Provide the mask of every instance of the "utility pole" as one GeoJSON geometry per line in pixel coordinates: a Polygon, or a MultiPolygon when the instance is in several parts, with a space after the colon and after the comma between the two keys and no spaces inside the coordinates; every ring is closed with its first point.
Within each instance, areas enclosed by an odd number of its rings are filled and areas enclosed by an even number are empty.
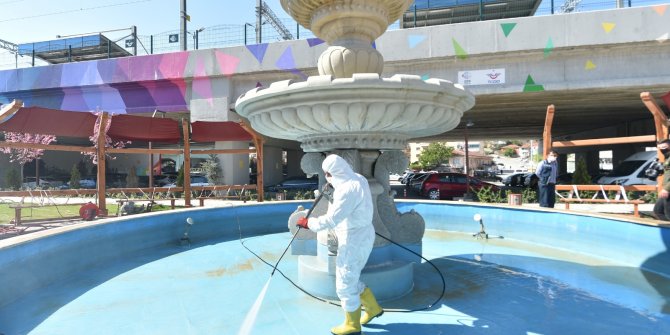
{"type": "Polygon", "coordinates": [[[187,0],[181,0],[180,12],[181,24],[180,31],[181,29],[180,36],[180,46],[182,51],[187,51],[187,21],[190,19],[187,13],[187,0]]]}
{"type": "Polygon", "coordinates": [[[263,6],[264,4],[262,0],[257,0],[256,12],[257,16],[257,20],[255,29],[256,33],[256,43],[261,45],[262,41],[262,21],[263,17],[262,14],[263,10],[263,6]]]}

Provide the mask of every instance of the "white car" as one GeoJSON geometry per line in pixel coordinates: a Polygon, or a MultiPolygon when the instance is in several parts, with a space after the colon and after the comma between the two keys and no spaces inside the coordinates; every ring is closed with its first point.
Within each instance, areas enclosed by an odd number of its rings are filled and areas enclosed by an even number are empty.
{"type": "MultiPolygon", "coordinates": [[[[212,185],[208,180],[206,176],[196,175],[190,177],[190,182],[191,180],[190,186],[210,186],[212,185]]],[[[165,187],[177,187],[176,183],[172,183],[170,184],[163,186],[165,187]]]]}
{"type": "MultiPolygon", "coordinates": [[[[26,182],[22,183],[22,187],[25,189],[33,189],[37,187],[36,178],[34,177],[29,177],[25,178],[26,182]]],[[[39,187],[42,188],[47,188],[51,187],[51,186],[50,182],[41,178],[39,180],[39,187]]]]}
{"type": "Polygon", "coordinates": [[[401,175],[394,173],[389,175],[389,180],[392,181],[400,181],[402,179],[402,175],[401,175]]]}

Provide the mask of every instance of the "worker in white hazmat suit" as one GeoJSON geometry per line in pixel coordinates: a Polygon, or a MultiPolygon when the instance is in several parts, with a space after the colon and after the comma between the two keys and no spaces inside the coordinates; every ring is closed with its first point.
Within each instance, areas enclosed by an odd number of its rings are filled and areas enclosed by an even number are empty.
{"type": "Polygon", "coordinates": [[[313,218],[300,218],[297,222],[297,226],[315,231],[327,229],[333,229],[338,240],[338,246],[336,262],[336,292],[340,300],[345,313],[345,319],[344,323],[331,329],[331,333],[339,335],[361,333],[361,324],[365,324],[374,318],[382,315],[383,311],[377,302],[371,291],[360,279],[361,272],[365,265],[372,250],[375,237],[375,230],[372,222],[373,216],[373,206],[371,192],[366,178],[354,172],[348,163],[338,155],[329,155],[323,162],[322,167],[328,182],[333,186],[334,190],[331,203],[326,214],[313,218]],[[361,304],[366,311],[362,313],[361,304]]]}

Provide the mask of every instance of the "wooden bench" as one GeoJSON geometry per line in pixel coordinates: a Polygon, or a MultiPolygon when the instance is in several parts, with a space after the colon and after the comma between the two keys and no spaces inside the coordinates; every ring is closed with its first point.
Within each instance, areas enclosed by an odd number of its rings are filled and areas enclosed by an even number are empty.
{"type": "Polygon", "coordinates": [[[560,198],[559,201],[565,203],[565,209],[568,210],[570,209],[570,203],[594,203],[617,204],[632,204],[634,209],[633,215],[636,217],[640,217],[638,206],[640,204],[644,204],[645,202],[641,200],[618,200],[598,199],[594,199],[586,198],[588,199],[581,198],[583,199],[573,198],[560,198]]]}
{"type": "Polygon", "coordinates": [[[25,208],[32,208],[43,207],[43,205],[35,204],[16,203],[18,204],[10,204],[9,208],[13,208],[15,212],[14,221],[14,225],[17,226],[21,225],[22,221],[22,209],[25,208]]]}
{"type": "Polygon", "coordinates": [[[208,186],[196,187],[194,188],[203,191],[212,191],[212,195],[208,196],[199,196],[195,198],[199,200],[199,206],[203,208],[205,200],[210,199],[214,200],[215,199],[221,200],[222,199],[231,199],[238,200],[246,202],[249,198],[245,193],[246,190],[256,189],[256,185],[235,185],[213,186],[208,186]],[[221,195],[215,195],[216,191],[225,191],[225,194],[221,195]]]}
{"type": "Polygon", "coordinates": [[[566,205],[566,210],[570,210],[570,203],[586,203],[619,204],[632,204],[633,206],[635,217],[641,217],[637,206],[640,204],[644,204],[645,202],[641,200],[630,200],[626,198],[625,193],[630,191],[641,192],[654,192],[657,190],[656,186],[650,185],[632,185],[628,186],[616,185],[556,185],[556,191],[569,191],[569,194],[567,198],[562,197],[558,200],[566,205]],[[592,198],[583,198],[579,197],[579,191],[589,191],[601,194],[603,198],[598,199],[592,198]],[[608,199],[608,193],[609,191],[617,192],[615,199],[608,199]]]}

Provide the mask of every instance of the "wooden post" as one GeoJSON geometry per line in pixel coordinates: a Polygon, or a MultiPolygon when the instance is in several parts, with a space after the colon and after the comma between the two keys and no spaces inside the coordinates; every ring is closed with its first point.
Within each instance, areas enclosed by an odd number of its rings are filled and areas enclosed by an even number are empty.
{"type": "Polygon", "coordinates": [[[252,136],[253,141],[256,148],[256,156],[257,161],[256,165],[257,171],[257,177],[256,181],[258,197],[258,202],[263,202],[264,197],[264,193],[263,186],[264,188],[263,175],[263,149],[264,141],[263,137],[250,126],[246,121],[243,120],[239,122],[240,126],[252,136]]]}
{"type": "Polygon", "coordinates": [[[190,175],[190,167],[191,163],[190,152],[190,124],[188,120],[182,118],[183,135],[184,147],[183,151],[184,159],[184,183],[183,187],[185,204],[186,207],[191,207],[191,198],[190,175]]]}
{"type": "MultiPolygon", "coordinates": [[[[154,187],[153,174],[153,168],[154,162],[153,157],[153,153],[150,153],[149,168],[149,187],[152,188],[154,187]]],[[[148,145],[148,147],[151,151],[152,147],[152,142],[150,141],[148,145]]]]}
{"type": "MultiPolygon", "coordinates": [[[[648,109],[654,117],[654,121],[656,133],[656,140],[657,142],[668,138],[668,118],[660,107],[656,102],[653,96],[648,92],[642,92],[640,96],[643,102],[648,109]]],[[[663,187],[663,177],[661,174],[657,179],[657,189],[660,193],[663,187]]],[[[664,162],[665,158],[660,151],[657,151],[657,156],[660,162],[664,162]]]]}
{"type": "Polygon", "coordinates": [[[543,159],[546,159],[547,155],[549,151],[552,147],[552,129],[555,107],[553,104],[547,107],[544,129],[543,134],[543,159]]]}
{"type": "Polygon", "coordinates": [[[23,100],[16,99],[11,102],[11,103],[4,105],[0,111],[0,124],[10,119],[10,117],[14,115],[21,108],[23,104],[23,100]]]}
{"type": "Polygon", "coordinates": [[[97,184],[96,182],[97,192],[98,206],[103,216],[107,216],[108,212],[106,206],[106,198],[105,194],[106,184],[105,174],[106,166],[106,150],[105,146],[106,142],[106,133],[105,131],[107,122],[109,115],[104,111],[100,116],[100,122],[98,130],[97,147],[97,184]]]}

